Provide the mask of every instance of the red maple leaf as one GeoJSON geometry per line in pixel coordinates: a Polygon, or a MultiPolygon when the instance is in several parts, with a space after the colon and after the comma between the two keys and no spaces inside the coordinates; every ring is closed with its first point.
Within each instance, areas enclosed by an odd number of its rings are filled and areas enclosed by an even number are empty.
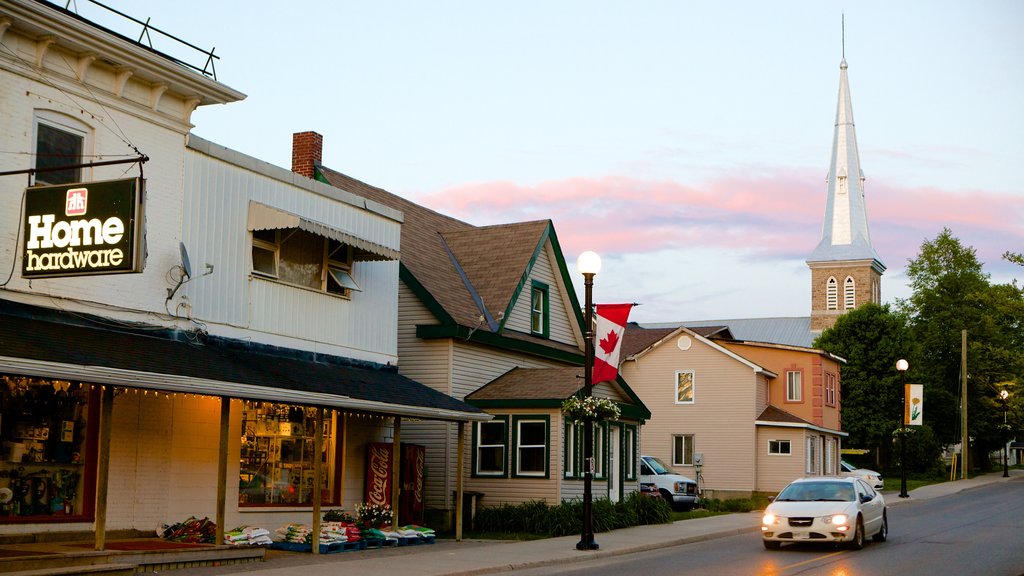
{"type": "Polygon", "coordinates": [[[606,337],[601,339],[599,345],[606,355],[610,355],[616,349],[618,342],[618,334],[614,331],[610,331],[606,337]]]}

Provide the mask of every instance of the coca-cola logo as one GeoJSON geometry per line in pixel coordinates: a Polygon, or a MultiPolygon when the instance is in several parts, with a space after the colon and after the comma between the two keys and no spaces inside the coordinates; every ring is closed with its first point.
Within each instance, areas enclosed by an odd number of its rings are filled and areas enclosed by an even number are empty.
{"type": "Polygon", "coordinates": [[[390,499],[389,489],[389,470],[390,450],[385,446],[371,446],[370,451],[368,464],[369,468],[370,484],[367,488],[367,502],[371,504],[388,504],[390,499]]]}

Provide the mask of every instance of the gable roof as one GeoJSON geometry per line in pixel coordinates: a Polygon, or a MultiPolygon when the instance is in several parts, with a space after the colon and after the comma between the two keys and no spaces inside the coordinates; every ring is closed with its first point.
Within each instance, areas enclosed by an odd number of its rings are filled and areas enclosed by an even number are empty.
{"type": "Polygon", "coordinates": [[[556,357],[562,361],[579,362],[582,356],[582,315],[550,220],[545,220],[478,227],[440,213],[321,165],[315,165],[317,178],[323,182],[402,212],[403,218],[400,269],[400,277],[440,322],[441,326],[421,326],[416,330],[419,337],[461,337],[494,346],[510,346],[520,350],[556,357]],[[569,310],[575,317],[572,325],[581,342],[576,346],[528,334],[505,331],[504,324],[531,271],[533,265],[547,243],[551,243],[558,262],[553,262],[565,296],[570,302],[569,310]]]}
{"type": "Polygon", "coordinates": [[[811,347],[814,340],[821,332],[811,332],[811,325],[810,316],[804,317],[777,317],[761,318],[723,319],[644,324],[644,328],[665,328],[683,326],[695,330],[718,326],[726,326],[732,335],[726,338],[750,341],[766,342],[806,347],[811,347]]]}
{"type": "MultiPolygon", "coordinates": [[[[515,367],[465,397],[467,403],[482,408],[518,408],[531,407],[560,408],[564,400],[580,391],[583,385],[584,371],[582,367],[532,368],[515,367]]],[[[651,413],[643,403],[620,378],[610,383],[626,401],[615,399],[622,409],[622,414],[627,417],[637,419],[650,419],[651,413]]]]}
{"type": "MultiPolygon", "coordinates": [[[[629,323],[624,332],[620,364],[629,360],[637,360],[663,344],[671,340],[677,335],[687,335],[736,361],[746,365],[756,372],[765,374],[771,378],[778,377],[775,373],[739,355],[725,347],[691,329],[682,326],[675,328],[646,328],[634,323],[629,323]]],[[[715,326],[706,329],[712,334],[722,332],[721,327],[715,326]]]]}

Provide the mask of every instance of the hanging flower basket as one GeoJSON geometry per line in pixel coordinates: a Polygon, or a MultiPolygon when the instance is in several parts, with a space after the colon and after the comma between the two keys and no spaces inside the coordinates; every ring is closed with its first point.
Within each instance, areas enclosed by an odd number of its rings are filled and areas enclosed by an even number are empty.
{"type": "Polygon", "coordinates": [[[562,412],[566,419],[577,422],[613,420],[617,420],[620,415],[620,410],[617,404],[609,399],[590,396],[582,398],[574,395],[563,401],[562,412]]]}

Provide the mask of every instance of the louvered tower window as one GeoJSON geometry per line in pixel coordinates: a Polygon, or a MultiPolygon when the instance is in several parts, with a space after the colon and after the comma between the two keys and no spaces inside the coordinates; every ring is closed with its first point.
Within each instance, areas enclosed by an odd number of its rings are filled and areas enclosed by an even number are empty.
{"type": "Polygon", "coordinates": [[[844,283],[844,308],[848,310],[855,308],[855,282],[852,277],[848,276],[844,283]]]}
{"type": "Polygon", "coordinates": [[[827,281],[826,296],[826,310],[838,310],[838,287],[837,280],[833,277],[829,277],[827,281]]]}

